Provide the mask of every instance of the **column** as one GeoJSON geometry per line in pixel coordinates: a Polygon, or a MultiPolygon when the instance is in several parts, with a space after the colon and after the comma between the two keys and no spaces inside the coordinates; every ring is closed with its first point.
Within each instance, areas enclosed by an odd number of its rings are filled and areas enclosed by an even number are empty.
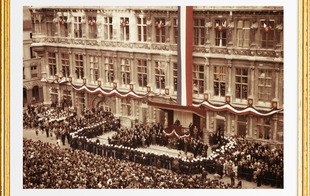
{"type": "Polygon", "coordinates": [[[89,70],[88,58],[86,57],[88,57],[86,51],[84,51],[82,52],[83,58],[83,65],[84,77],[82,77],[87,79],[87,83],[91,82],[90,81],[89,70]]]}
{"type": "Polygon", "coordinates": [[[211,132],[215,132],[216,131],[215,122],[215,118],[214,117],[216,113],[215,112],[211,112],[210,115],[210,130],[211,132]]]}
{"type": "Polygon", "coordinates": [[[129,31],[130,35],[128,36],[130,36],[129,40],[135,42],[137,42],[138,35],[137,28],[137,19],[135,13],[135,11],[133,10],[130,11],[129,22],[129,31]],[[132,27],[134,28],[131,28],[132,27]]]}
{"type": "Polygon", "coordinates": [[[53,23],[55,23],[55,29],[56,27],[55,33],[55,37],[58,37],[60,34],[60,26],[58,25],[60,25],[58,21],[59,21],[59,15],[55,13],[54,16],[53,23]]]}
{"type": "Polygon", "coordinates": [[[254,18],[253,16],[254,21],[252,21],[250,33],[250,35],[253,35],[250,38],[250,44],[251,48],[255,49],[258,44],[258,40],[259,40],[260,33],[259,32],[261,31],[257,31],[259,26],[259,19],[257,15],[256,17],[254,12],[253,15],[254,13],[254,18]]]}
{"type": "Polygon", "coordinates": [[[119,97],[115,96],[115,100],[116,112],[115,116],[118,117],[121,115],[120,104],[119,97]]]}
{"type": "Polygon", "coordinates": [[[137,72],[135,64],[134,66],[135,62],[134,55],[135,54],[131,53],[129,55],[130,69],[130,73],[131,71],[130,76],[130,83],[132,84],[136,84],[137,78],[136,80],[137,75],[136,77],[137,73],[136,75],[137,72]]]}
{"type": "Polygon", "coordinates": [[[75,93],[75,97],[76,105],[75,106],[77,110],[76,110],[78,115],[81,115],[82,111],[81,105],[80,102],[79,97],[77,93],[77,90],[75,93]]]}
{"type": "Polygon", "coordinates": [[[106,59],[107,58],[101,51],[101,58],[100,56],[101,62],[101,69],[102,67],[100,74],[101,72],[102,86],[106,86],[107,82],[106,80],[105,69],[106,69],[105,65],[106,59]]]}
{"type": "Polygon", "coordinates": [[[210,30],[212,27],[212,22],[210,18],[210,14],[211,13],[207,12],[206,21],[205,28],[206,26],[206,36],[205,34],[206,38],[206,46],[208,52],[211,44],[210,37],[211,30],[210,32],[210,30]]]}
{"type": "Polygon", "coordinates": [[[104,72],[104,65],[101,53],[99,53],[98,55],[97,53],[98,63],[99,75],[98,80],[100,80],[103,87],[104,82],[103,84],[104,72]]]}
{"type": "Polygon", "coordinates": [[[166,65],[167,66],[165,72],[166,72],[165,76],[166,74],[165,79],[165,88],[168,88],[169,90],[169,95],[171,95],[173,91],[172,84],[174,82],[170,81],[173,79],[172,73],[173,74],[171,70],[171,67],[173,67],[173,64],[172,66],[170,58],[167,54],[165,61],[166,65]]]}
{"type": "Polygon", "coordinates": [[[131,109],[130,110],[130,114],[129,114],[132,120],[137,118],[136,114],[136,110],[139,108],[136,107],[135,100],[132,98],[130,98],[130,105],[131,103],[130,107],[131,109]]]}
{"type": "Polygon", "coordinates": [[[165,26],[166,30],[165,28],[165,35],[166,39],[165,41],[166,43],[170,43],[171,39],[170,37],[171,33],[169,32],[171,32],[171,28],[172,24],[170,24],[174,21],[171,21],[171,18],[170,13],[168,10],[165,17],[165,24],[166,22],[165,26]]]}
{"type": "Polygon", "coordinates": [[[96,23],[97,27],[97,40],[99,40],[103,39],[104,30],[103,28],[103,24],[104,18],[101,13],[97,13],[96,23]]]}
{"type": "Polygon", "coordinates": [[[276,63],[275,66],[275,99],[277,99],[278,101],[279,95],[279,70],[280,72],[279,67],[279,63],[276,63]]]}
{"type": "Polygon", "coordinates": [[[250,81],[248,85],[249,89],[248,90],[248,98],[254,98],[254,93],[255,75],[254,76],[255,68],[255,63],[253,62],[251,62],[250,70],[249,70],[250,72],[248,76],[249,78],[250,76],[250,80],[247,81],[250,81]]]}
{"type": "Polygon", "coordinates": [[[87,31],[88,33],[87,29],[88,30],[87,26],[88,22],[87,23],[88,19],[86,17],[85,13],[82,13],[84,14],[80,17],[82,17],[81,21],[82,27],[82,38],[87,38],[87,31]]]}
{"type": "Polygon", "coordinates": [[[257,124],[258,118],[257,117],[253,117],[253,122],[252,120],[253,124],[253,127],[252,125],[253,129],[252,138],[258,139],[256,138],[258,138],[258,131],[257,124]]]}
{"type": "Polygon", "coordinates": [[[227,40],[228,44],[227,43],[228,47],[232,47],[234,44],[233,45],[234,40],[233,38],[234,22],[232,14],[232,11],[230,11],[230,16],[227,22],[228,26],[227,40]]]}
{"type": "Polygon", "coordinates": [[[113,40],[119,41],[120,40],[120,36],[119,34],[121,30],[120,27],[120,15],[118,13],[114,12],[113,13],[111,17],[113,18],[112,22],[113,34],[113,40]]]}
{"type": "Polygon", "coordinates": [[[152,58],[151,54],[148,54],[147,61],[148,78],[148,86],[151,86],[151,91],[154,91],[155,85],[155,79],[154,74],[155,76],[154,69],[154,68],[152,64],[153,62],[152,63],[152,58]]]}
{"type": "Polygon", "coordinates": [[[226,87],[226,93],[224,93],[228,96],[232,96],[233,92],[232,94],[234,88],[233,88],[232,84],[233,86],[232,79],[233,75],[232,68],[232,64],[231,59],[228,59],[227,66],[228,64],[227,69],[226,75],[227,73],[226,80],[227,80],[226,87]]]}
{"type": "Polygon", "coordinates": [[[76,104],[76,99],[75,94],[76,94],[73,88],[71,87],[69,87],[71,94],[72,107],[70,108],[75,108],[76,104]]]}
{"type": "Polygon", "coordinates": [[[250,115],[248,116],[249,120],[248,119],[249,124],[246,137],[249,138],[253,138],[253,115],[250,115]]]}
{"type": "Polygon", "coordinates": [[[146,18],[147,28],[146,26],[147,30],[147,41],[150,42],[152,41],[152,22],[150,13],[148,13],[146,17],[146,18]]]}
{"type": "Polygon", "coordinates": [[[44,79],[44,75],[47,80],[50,76],[49,74],[48,59],[48,52],[46,51],[44,51],[44,55],[42,56],[40,56],[42,61],[41,60],[42,65],[41,63],[42,67],[41,65],[42,69],[42,76],[44,79]]]}
{"type": "Polygon", "coordinates": [[[74,37],[73,28],[72,26],[74,19],[72,15],[72,11],[68,11],[67,14],[67,18],[68,22],[67,20],[68,25],[67,23],[68,27],[68,38],[70,38],[74,37]]]}
{"type": "Polygon", "coordinates": [[[69,66],[70,72],[69,76],[70,76],[72,77],[72,81],[75,77],[74,78],[75,69],[74,71],[75,67],[74,58],[74,53],[73,55],[71,49],[68,49],[67,53],[68,51],[69,62],[69,66]]]}
{"type": "Polygon", "coordinates": [[[115,75],[113,76],[115,76],[114,81],[118,83],[118,87],[120,86],[121,80],[120,64],[120,58],[119,60],[117,52],[114,52],[113,56],[114,68],[115,75]]]}
{"type": "Polygon", "coordinates": [[[50,96],[49,91],[49,85],[48,87],[47,83],[44,82],[43,85],[43,100],[44,102],[42,103],[46,105],[51,104],[50,96]]]}
{"type": "Polygon", "coordinates": [[[228,112],[226,112],[226,132],[228,136],[231,136],[231,114],[228,112]]]}
{"type": "Polygon", "coordinates": [[[233,135],[237,135],[238,129],[237,125],[238,127],[237,123],[238,125],[237,119],[238,119],[237,115],[235,115],[233,116],[234,122],[234,126],[233,124],[234,128],[233,131],[234,129],[233,134],[233,135]]]}
{"type": "Polygon", "coordinates": [[[212,89],[211,91],[212,87],[211,89],[211,82],[212,84],[211,80],[210,76],[209,76],[211,72],[210,71],[210,66],[209,59],[206,55],[205,58],[205,67],[204,78],[205,84],[204,91],[208,91],[207,92],[209,95],[210,96],[212,89]]]}
{"type": "Polygon", "coordinates": [[[278,122],[278,118],[277,114],[275,114],[272,119],[273,121],[273,129],[271,134],[270,132],[271,137],[269,138],[273,141],[277,141],[277,134],[278,122]]]}
{"type": "MultiPolygon", "coordinates": [[[[61,61],[60,57],[61,59],[61,54],[59,50],[56,48],[55,49],[56,66],[56,74],[59,76],[62,76],[61,65],[61,61]]],[[[60,77],[59,78],[60,81],[60,77]]]]}

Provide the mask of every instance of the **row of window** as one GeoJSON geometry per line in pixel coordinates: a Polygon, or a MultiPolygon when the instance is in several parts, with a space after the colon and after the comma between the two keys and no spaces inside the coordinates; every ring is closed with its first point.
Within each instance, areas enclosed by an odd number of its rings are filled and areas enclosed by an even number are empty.
{"type": "MultiPolygon", "coordinates": [[[[275,137],[275,139],[273,133],[274,133],[273,129],[276,128],[272,126],[272,118],[268,117],[262,117],[260,118],[255,118],[256,122],[255,125],[256,129],[253,134],[256,138],[270,140],[268,139],[281,140],[279,141],[283,140],[283,138],[278,136],[280,135],[278,134],[275,137]]],[[[248,134],[246,132],[248,128],[247,126],[248,120],[248,119],[246,116],[242,115],[241,116],[237,116],[237,120],[236,118],[237,124],[237,135],[244,135],[248,134]]],[[[283,132],[283,121],[278,121],[276,129],[277,129],[277,133],[284,133],[283,132]]]]}
{"type": "MultiPolygon", "coordinates": [[[[121,58],[118,67],[113,57],[105,57],[101,66],[99,66],[99,56],[89,55],[89,69],[90,81],[95,82],[100,78],[102,78],[103,82],[108,84],[112,84],[116,78],[115,75],[115,70],[118,69],[122,78],[120,82],[123,85],[129,85],[132,81],[131,74],[136,74],[137,80],[137,85],[140,87],[147,87],[149,74],[148,71],[149,70],[147,60],[139,59],[135,60],[136,66],[136,72],[131,69],[131,60],[125,58],[121,58]]],[[[258,99],[261,101],[270,101],[272,98],[271,88],[272,90],[272,70],[264,69],[259,69],[259,75],[255,84],[258,86],[258,99]]],[[[234,81],[235,97],[239,99],[248,99],[249,81],[249,72],[248,68],[239,68],[235,68],[234,81]]],[[[213,95],[219,97],[225,97],[227,90],[226,86],[228,85],[226,80],[227,72],[227,68],[224,66],[213,66],[213,95]]],[[[200,64],[193,64],[193,94],[204,94],[206,88],[205,83],[205,66],[200,64]]],[[[166,85],[166,62],[159,61],[155,61],[154,68],[155,84],[157,89],[165,89],[166,85]]],[[[84,79],[86,66],[84,64],[84,56],[79,54],[74,54],[74,70],[75,78],[80,79],[84,79]]],[[[68,53],[61,53],[60,58],[61,65],[60,67],[62,76],[66,77],[70,77],[70,62],[68,53]]],[[[57,73],[56,53],[48,52],[49,75],[54,77],[57,73]]],[[[177,89],[177,63],[173,63],[173,86],[175,92],[177,89]]]]}
{"type": "MultiPolygon", "coordinates": [[[[82,16],[73,16],[72,26],[67,23],[68,18],[65,16],[59,18],[59,32],[61,37],[67,37],[72,30],[71,29],[73,26],[73,34],[75,38],[81,38],[84,34],[93,39],[97,38],[100,33],[104,40],[110,40],[117,39],[112,35],[119,36],[119,40],[129,41],[131,28],[137,28],[138,42],[147,42],[147,31],[148,31],[146,18],[142,18],[138,17],[136,27],[131,27],[130,18],[126,17],[120,17],[120,31],[115,34],[113,26],[113,20],[116,18],[108,17],[104,17],[102,26],[100,27],[97,24],[96,17],[88,17],[88,32],[86,32],[86,28],[83,27],[82,22],[82,16]],[[97,29],[102,27],[103,27],[103,34],[97,29]]],[[[275,20],[260,20],[259,29],[260,27],[260,40],[262,48],[273,48],[275,44],[275,20]]],[[[236,23],[235,33],[237,46],[246,48],[250,46],[250,34],[251,24],[250,20],[237,20],[236,23]]],[[[193,25],[193,45],[205,45],[207,41],[206,19],[194,18],[193,25]]],[[[228,37],[226,19],[217,19],[213,21],[213,26],[215,30],[214,42],[216,46],[226,46],[228,37]]],[[[170,37],[166,23],[166,18],[155,18],[153,22],[153,27],[155,30],[153,41],[160,43],[166,43],[170,37]]],[[[56,24],[53,20],[53,16],[48,16],[45,21],[47,36],[56,36],[56,24]]],[[[172,20],[172,43],[177,43],[178,37],[178,19],[174,18],[172,20]]],[[[33,22],[35,32],[40,33],[43,31],[44,25],[41,26],[38,20],[33,22]]]]}
{"type": "MultiPolygon", "coordinates": [[[[258,83],[256,83],[258,86],[258,101],[270,101],[272,98],[271,90],[272,86],[272,70],[264,69],[260,69],[259,72],[258,83]]],[[[239,99],[247,99],[248,97],[249,82],[248,77],[249,77],[248,72],[248,68],[235,68],[235,97],[239,99]]],[[[226,93],[226,80],[227,70],[225,66],[214,66],[213,75],[213,88],[214,96],[225,97],[226,93]]],[[[193,94],[203,94],[205,87],[205,81],[204,76],[205,74],[204,65],[199,65],[193,64],[193,94]]]]}

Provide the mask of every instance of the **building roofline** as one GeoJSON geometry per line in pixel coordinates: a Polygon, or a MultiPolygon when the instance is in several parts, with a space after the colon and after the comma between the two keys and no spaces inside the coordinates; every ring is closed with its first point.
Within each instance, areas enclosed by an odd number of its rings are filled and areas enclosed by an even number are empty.
{"type": "MultiPolygon", "coordinates": [[[[81,10],[95,11],[102,10],[112,10],[116,9],[121,10],[139,10],[148,11],[146,10],[153,11],[177,11],[179,7],[175,6],[95,6],[97,7],[89,6],[68,6],[64,7],[56,6],[49,6],[45,7],[37,6],[32,6],[28,9],[33,10],[51,11],[55,10],[59,11],[66,10],[66,11],[71,10],[76,10],[74,9],[81,10]]],[[[283,7],[281,6],[193,6],[193,10],[196,11],[222,11],[226,12],[235,11],[251,11],[249,12],[258,11],[264,11],[277,12],[282,11],[283,13],[283,7]]]]}

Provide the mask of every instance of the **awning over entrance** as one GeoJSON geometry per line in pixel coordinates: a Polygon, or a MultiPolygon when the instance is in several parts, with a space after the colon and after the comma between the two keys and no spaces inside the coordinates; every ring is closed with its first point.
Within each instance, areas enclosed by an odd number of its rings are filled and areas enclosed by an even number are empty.
{"type": "Polygon", "coordinates": [[[205,118],[206,112],[205,110],[192,106],[185,106],[173,104],[160,103],[156,102],[148,101],[148,105],[156,107],[161,109],[165,109],[177,111],[192,112],[199,116],[203,118],[205,118]]]}

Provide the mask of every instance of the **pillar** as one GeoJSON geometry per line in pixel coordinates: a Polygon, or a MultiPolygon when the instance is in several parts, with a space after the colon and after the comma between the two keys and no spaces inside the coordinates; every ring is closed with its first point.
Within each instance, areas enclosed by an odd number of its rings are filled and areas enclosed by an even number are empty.
{"type": "Polygon", "coordinates": [[[166,72],[165,81],[165,89],[168,88],[169,90],[169,91],[170,96],[173,92],[173,71],[171,71],[171,69],[173,66],[173,64],[172,64],[169,56],[167,55],[165,59],[166,67],[165,74],[166,72]]]}
{"type": "Polygon", "coordinates": [[[247,136],[245,137],[250,138],[254,137],[253,136],[253,115],[249,115],[248,118],[249,118],[248,121],[249,123],[247,132],[247,136]]]}
{"type": "Polygon", "coordinates": [[[74,80],[75,76],[75,68],[74,64],[75,66],[74,59],[74,53],[73,55],[71,49],[67,49],[69,50],[67,51],[69,56],[69,63],[70,75],[68,75],[72,77],[72,81],[74,80]]]}
{"type": "Polygon", "coordinates": [[[210,72],[210,68],[211,70],[210,65],[209,59],[206,55],[205,58],[205,65],[204,80],[205,82],[204,91],[208,91],[207,92],[210,96],[210,92],[211,93],[213,88],[211,87],[212,85],[210,84],[212,84],[210,75],[208,75],[212,72],[210,72]]]}
{"type": "Polygon", "coordinates": [[[72,106],[73,108],[77,107],[76,100],[76,93],[72,87],[71,88],[71,92],[72,106]]]}
{"type": "Polygon", "coordinates": [[[228,136],[231,136],[231,115],[228,111],[226,114],[226,132],[228,136]]]}
{"type": "Polygon", "coordinates": [[[230,58],[227,63],[228,66],[227,67],[226,78],[227,82],[226,84],[225,95],[230,96],[232,96],[233,92],[232,94],[234,87],[231,85],[235,85],[234,84],[232,81],[233,74],[232,69],[232,63],[230,58]]]}
{"type": "Polygon", "coordinates": [[[43,104],[47,105],[45,104],[51,104],[50,96],[49,92],[49,88],[48,84],[44,83],[43,84],[43,104]]]}
{"type": "Polygon", "coordinates": [[[114,73],[114,81],[118,83],[118,87],[121,83],[121,74],[120,69],[121,71],[120,64],[121,60],[118,57],[118,55],[116,51],[113,55],[113,59],[114,73]]]}
{"type": "Polygon", "coordinates": [[[89,79],[90,77],[88,76],[89,72],[88,68],[89,69],[88,59],[87,56],[86,51],[84,51],[82,52],[83,58],[83,65],[84,77],[81,79],[86,78],[88,83],[90,79],[89,79]]]}
{"type": "Polygon", "coordinates": [[[254,75],[255,69],[255,63],[253,62],[252,61],[250,67],[249,72],[249,76],[250,80],[248,81],[250,81],[248,85],[248,98],[254,98],[254,91],[255,85],[254,87],[255,81],[255,73],[254,75]]]}
{"type": "Polygon", "coordinates": [[[137,22],[137,18],[135,14],[135,11],[134,10],[130,10],[131,14],[130,12],[129,21],[129,33],[130,33],[129,37],[130,35],[129,39],[130,41],[137,42],[138,40],[137,41],[138,35],[137,37],[138,33],[137,22]]]}
{"type": "Polygon", "coordinates": [[[116,96],[115,99],[116,112],[115,116],[117,116],[117,117],[121,115],[120,101],[119,100],[120,98],[116,96]]]}
{"type": "Polygon", "coordinates": [[[269,135],[271,135],[270,139],[274,141],[277,141],[277,133],[278,129],[277,131],[278,125],[278,118],[277,114],[275,114],[272,119],[273,121],[273,129],[271,134],[269,135]]]}
{"type": "Polygon", "coordinates": [[[135,84],[137,80],[136,78],[137,76],[137,70],[135,64],[135,60],[133,52],[132,54],[131,52],[129,56],[130,68],[130,73],[131,71],[130,76],[130,82],[131,84],[135,84]]]}

